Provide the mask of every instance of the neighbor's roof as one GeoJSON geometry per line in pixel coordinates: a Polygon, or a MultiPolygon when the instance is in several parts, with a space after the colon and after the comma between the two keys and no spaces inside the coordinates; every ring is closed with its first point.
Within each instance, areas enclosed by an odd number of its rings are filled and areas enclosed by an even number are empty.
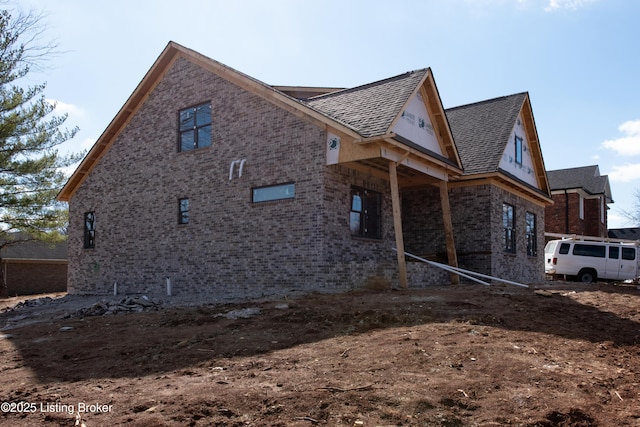
{"type": "Polygon", "coordinates": [[[528,96],[526,92],[512,95],[501,97],[447,109],[446,112],[449,122],[463,165],[465,175],[498,171],[501,159],[518,116],[528,96]]]}
{"type": "Polygon", "coordinates": [[[636,227],[630,228],[608,229],[608,237],[617,239],[634,240],[640,240],[640,228],[636,227]]]}
{"type": "Polygon", "coordinates": [[[579,167],[547,171],[550,187],[552,191],[557,190],[581,189],[592,195],[604,194],[607,198],[607,203],[613,203],[609,180],[607,175],[600,175],[599,168],[597,165],[591,165],[589,166],[579,167]]]}
{"type": "Polygon", "coordinates": [[[349,125],[365,138],[369,138],[386,134],[389,130],[394,120],[402,111],[409,99],[426,77],[429,68],[409,72],[383,80],[352,88],[314,97],[307,100],[306,104],[319,111],[341,122],[349,125]]]}
{"type": "Polygon", "coordinates": [[[0,251],[0,257],[4,260],[58,260],[67,260],[67,241],[55,243],[48,243],[37,240],[26,240],[28,237],[20,233],[14,235],[10,235],[7,240],[16,241],[16,243],[5,246],[0,251]]]}

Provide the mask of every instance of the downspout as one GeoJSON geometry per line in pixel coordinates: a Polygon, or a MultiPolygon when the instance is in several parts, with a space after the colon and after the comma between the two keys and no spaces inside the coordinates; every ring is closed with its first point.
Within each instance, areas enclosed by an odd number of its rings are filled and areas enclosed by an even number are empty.
{"type": "Polygon", "coordinates": [[[569,198],[568,194],[567,189],[564,189],[565,197],[565,234],[569,234],[569,198]]]}

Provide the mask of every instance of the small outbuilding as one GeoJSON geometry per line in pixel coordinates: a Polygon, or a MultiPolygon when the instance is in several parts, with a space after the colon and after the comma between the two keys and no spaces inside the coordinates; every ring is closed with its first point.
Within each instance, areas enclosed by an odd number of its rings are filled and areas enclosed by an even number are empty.
{"type": "Polygon", "coordinates": [[[2,274],[0,285],[0,296],[3,297],[60,292],[67,292],[67,241],[52,244],[34,240],[27,240],[5,246],[0,251],[0,266],[2,274]]]}

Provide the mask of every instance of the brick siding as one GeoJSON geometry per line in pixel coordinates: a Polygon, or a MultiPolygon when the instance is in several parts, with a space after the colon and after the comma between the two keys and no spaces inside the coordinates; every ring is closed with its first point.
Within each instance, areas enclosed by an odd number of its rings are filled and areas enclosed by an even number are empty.
{"type": "Polygon", "coordinates": [[[50,263],[44,262],[19,262],[3,261],[2,265],[6,276],[6,286],[2,288],[1,296],[32,295],[37,294],[57,292],[65,292],[67,289],[67,264],[59,262],[50,263]]]}
{"type": "MultiPolygon", "coordinates": [[[[449,192],[455,243],[460,267],[468,270],[501,278],[526,283],[534,283],[544,280],[544,267],[543,260],[544,240],[541,228],[544,223],[544,208],[526,200],[496,186],[487,184],[483,185],[450,188],[449,192]],[[515,207],[516,254],[505,253],[503,239],[504,232],[502,226],[502,203],[509,203],[515,207]],[[538,240],[536,257],[527,255],[525,212],[530,212],[536,215],[538,240]]],[[[439,191],[436,187],[403,193],[403,221],[405,229],[405,244],[408,252],[416,253],[439,262],[446,263],[446,247],[442,223],[442,213],[439,201],[439,191]]]]}
{"type": "MultiPolygon", "coordinates": [[[[110,294],[116,282],[120,293],[165,294],[166,277],[171,279],[174,294],[204,300],[262,296],[295,289],[327,291],[353,289],[379,281],[397,284],[398,277],[392,212],[389,183],[339,165],[325,166],[326,131],[183,59],[178,59],[142,104],[83,183],[77,189],[70,202],[68,290],[72,293],[110,294]],[[352,238],[349,229],[350,192],[353,185],[382,193],[382,239],[352,238]],[[178,110],[208,101],[212,103],[212,146],[183,153],[177,151],[178,110]],[[295,199],[252,204],[251,188],[282,183],[295,183],[295,199]],[[84,212],[96,212],[95,249],[83,249],[84,212]],[[187,197],[190,203],[189,224],[178,225],[178,201],[187,197]],[[229,180],[230,162],[246,158],[242,176],[229,180]]],[[[488,186],[451,190],[454,230],[463,266],[525,280],[543,275],[541,257],[527,258],[521,243],[515,256],[504,257],[495,241],[498,231],[487,223],[501,224],[501,199],[509,194],[488,186]]],[[[438,189],[401,193],[407,252],[445,252],[438,189]]],[[[408,269],[411,286],[448,283],[448,272],[412,262],[408,269]]],[[[520,213],[518,227],[524,228],[524,201],[513,199],[520,213]]],[[[542,225],[543,211],[534,209],[542,225]]]]}
{"type": "Polygon", "coordinates": [[[607,236],[607,213],[605,209],[604,215],[605,221],[601,221],[601,199],[584,199],[584,218],[580,218],[580,195],[574,192],[565,194],[555,194],[552,196],[554,204],[547,207],[545,211],[545,232],[565,234],[572,234],[605,237],[607,236]]]}
{"type": "Polygon", "coordinates": [[[339,166],[326,167],[324,158],[326,135],[323,130],[180,58],[171,68],[74,195],[70,203],[69,252],[69,290],[75,293],[110,293],[116,281],[121,292],[160,294],[165,291],[166,278],[171,277],[174,294],[221,298],[237,295],[254,296],[273,293],[281,289],[349,289],[362,286],[372,279],[397,280],[395,255],[391,250],[394,238],[388,183],[339,166]],[[349,232],[350,191],[353,184],[382,193],[382,240],[352,238],[349,232]],[[182,153],[177,152],[177,113],[180,109],[209,100],[213,103],[213,143],[211,147],[182,153]],[[295,183],[295,199],[261,203],[251,203],[251,188],[287,182],[295,183]],[[83,214],[88,211],[96,211],[96,249],[83,249],[83,214]],[[190,199],[190,220],[188,225],[177,225],[178,198],[190,199]],[[230,162],[246,158],[243,176],[229,180],[230,162]]]}

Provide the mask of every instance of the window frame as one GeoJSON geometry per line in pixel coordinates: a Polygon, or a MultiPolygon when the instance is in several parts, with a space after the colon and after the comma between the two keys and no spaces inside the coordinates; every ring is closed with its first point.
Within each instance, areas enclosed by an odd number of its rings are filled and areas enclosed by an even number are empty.
{"type": "Polygon", "coordinates": [[[376,240],[382,240],[382,193],[361,187],[352,186],[350,193],[349,228],[352,237],[376,240]],[[359,197],[360,201],[359,208],[356,208],[354,197],[359,197]],[[356,217],[358,218],[356,228],[354,226],[356,217]]]}
{"type": "Polygon", "coordinates": [[[185,225],[189,224],[190,220],[190,203],[189,198],[184,197],[178,199],[178,225],[185,225]]]}
{"type": "Polygon", "coordinates": [[[503,228],[503,248],[505,253],[516,254],[516,232],[515,228],[516,218],[515,206],[505,202],[503,202],[502,214],[503,228]],[[508,214],[509,210],[511,212],[510,219],[508,214]]]}
{"type": "Polygon", "coordinates": [[[210,147],[212,144],[212,105],[211,101],[210,101],[184,108],[178,111],[178,137],[177,144],[178,152],[188,152],[203,148],[210,147]],[[201,123],[198,122],[199,114],[199,109],[203,107],[209,107],[208,121],[201,123]],[[183,145],[183,136],[190,132],[193,132],[193,146],[189,148],[185,148],[183,145]],[[183,126],[183,122],[182,118],[183,114],[190,112],[193,114],[193,126],[183,126]],[[200,143],[201,131],[208,127],[208,136],[209,140],[205,143],[200,143]]]}
{"type": "Polygon", "coordinates": [[[621,255],[622,253],[621,259],[624,260],[628,261],[632,261],[636,259],[636,252],[637,252],[635,248],[626,247],[622,247],[621,250],[621,255]],[[629,254],[633,255],[632,256],[631,258],[629,254]]]}
{"type": "Polygon", "coordinates": [[[288,200],[295,199],[296,193],[296,187],[295,182],[288,182],[284,183],[255,187],[251,188],[251,203],[263,203],[284,200],[288,200]],[[269,190],[274,190],[276,191],[284,188],[285,192],[283,195],[255,197],[260,191],[269,190]],[[289,189],[292,189],[291,193],[289,193],[289,189]]]}
{"type": "Polygon", "coordinates": [[[515,136],[515,163],[519,165],[523,165],[523,138],[516,135],[515,136]]]}
{"type": "Polygon", "coordinates": [[[572,254],[576,256],[580,256],[596,258],[606,258],[607,255],[606,246],[602,245],[597,245],[585,243],[575,243],[573,246],[572,254]]]}
{"type": "Polygon", "coordinates": [[[95,249],[95,238],[96,220],[95,211],[88,211],[84,213],[84,221],[83,228],[84,226],[83,241],[83,249],[95,249]]]}
{"type": "Polygon", "coordinates": [[[525,215],[526,241],[527,239],[527,256],[537,256],[537,217],[534,213],[527,211],[525,215]]]}

